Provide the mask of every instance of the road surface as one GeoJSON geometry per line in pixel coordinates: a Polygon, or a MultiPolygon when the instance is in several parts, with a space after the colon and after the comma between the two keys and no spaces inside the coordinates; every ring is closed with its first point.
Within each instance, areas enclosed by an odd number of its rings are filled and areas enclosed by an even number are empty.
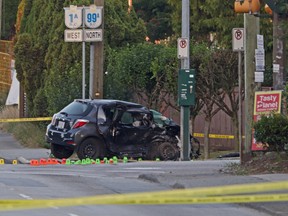
{"type": "MultiPolygon", "coordinates": [[[[166,190],[172,190],[175,188],[193,188],[224,185],[240,184],[284,180],[288,179],[288,175],[232,176],[218,171],[230,163],[239,163],[239,160],[215,160],[199,161],[177,162],[135,162],[112,164],[68,165],[54,165],[32,166],[28,164],[8,164],[13,160],[23,158],[27,160],[34,159],[47,158],[50,152],[45,149],[29,149],[21,148],[17,142],[8,134],[2,133],[0,136],[0,158],[5,159],[5,164],[0,165],[0,202],[11,199],[22,200],[56,199],[61,198],[76,198],[90,196],[100,196],[106,194],[122,194],[166,190]]],[[[148,215],[159,216],[189,216],[193,215],[204,216],[221,216],[230,215],[249,216],[288,215],[288,211],[285,204],[281,203],[271,203],[261,204],[262,203],[253,205],[223,204],[155,205],[89,205],[68,207],[54,206],[43,209],[24,210],[16,211],[0,211],[0,216],[52,216],[74,216],[107,215],[124,216],[131,215],[144,216],[148,215]]]]}

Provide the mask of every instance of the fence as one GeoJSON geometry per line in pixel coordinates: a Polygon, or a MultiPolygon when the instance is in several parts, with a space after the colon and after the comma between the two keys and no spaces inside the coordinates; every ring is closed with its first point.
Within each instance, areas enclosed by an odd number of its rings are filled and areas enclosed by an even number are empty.
{"type": "Polygon", "coordinates": [[[12,41],[10,41],[0,40],[0,97],[2,98],[8,94],[12,81],[11,74],[11,63],[13,52],[13,45],[12,41]]]}

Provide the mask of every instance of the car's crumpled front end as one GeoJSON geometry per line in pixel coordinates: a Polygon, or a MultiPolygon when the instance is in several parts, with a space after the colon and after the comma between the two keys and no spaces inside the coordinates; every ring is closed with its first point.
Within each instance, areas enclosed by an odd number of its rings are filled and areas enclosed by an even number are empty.
{"type": "MultiPolygon", "coordinates": [[[[153,144],[155,145],[163,143],[170,143],[173,147],[173,151],[175,151],[173,158],[169,158],[169,160],[171,159],[178,160],[180,157],[181,146],[180,133],[180,126],[177,124],[172,120],[164,116],[160,113],[156,111],[152,110],[152,113],[154,118],[154,122],[153,129],[154,133],[151,133],[151,135],[150,140],[151,138],[153,144]]],[[[200,155],[200,141],[191,135],[190,136],[190,148],[191,146],[190,157],[192,159],[197,159],[200,155]]],[[[172,156],[172,149],[170,149],[170,156],[172,156]]],[[[161,153],[161,150],[158,151],[161,153]]]]}

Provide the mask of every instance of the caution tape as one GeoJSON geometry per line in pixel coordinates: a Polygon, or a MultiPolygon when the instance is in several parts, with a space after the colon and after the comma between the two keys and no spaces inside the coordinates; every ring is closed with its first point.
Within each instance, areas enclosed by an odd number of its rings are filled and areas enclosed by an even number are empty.
{"type": "MultiPolygon", "coordinates": [[[[234,139],[234,135],[227,135],[213,134],[209,134],[209,138],[213,138],[226,139],[234,139]]],[[[196,137],[202,137],[203,139],[204,135],[203,133],[193,133],[193,136],[196,137]]]]}
{"type": "Polygon", "coordinates": [[[281,181],[283,182],[262,183],[239,185],[204,188],[187,189],[167,191],[124,194],[106,195],[102,195],[90,197],[68,198],[49,200],[50,199],[32,200],[0,200],[0,211],[5,211],[25,209],[45,208],[54,207],[59,207],[97,205],[145,205],[190,204],[208,204],[231,203],[240,203],[271,202],[288,201],[288,193],[270,194],[261,194],[253,195],[252,193],[284,190],[288,190],[288,181],[281,181]],[[250,193],[247,195],[240,195],[238,194],[250,193]]]}
{"type": "Polygon", "coordinates": [[[39,118],[23,118],[7,119],[0,119],[0,122],[6,122],[4,123],[9,122],[24,122],[39,121],[49,121],[53,118],[51,117],[41,117],[39,118]]]}
{"type": "MultiPolygon", "coordinates": [[[[18,122],[23,122],[40,121],[48,121],[52,120],[52,117],[40,117],[38,118],[23,118],[7,119],[0,119],[0,123],[18,122]]],[[[234,135],[227,135],[213,134],[209,134],[209,138],[227,139],[234,139],[234,135]]],[[[202,133],[193,133],[193,136],[196,137],[204,137],[204,134],[202,133]]]]}

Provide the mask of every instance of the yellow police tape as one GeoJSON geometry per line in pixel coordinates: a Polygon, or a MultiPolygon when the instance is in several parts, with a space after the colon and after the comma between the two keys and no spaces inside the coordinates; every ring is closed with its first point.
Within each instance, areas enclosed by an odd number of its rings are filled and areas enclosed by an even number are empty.
{"type": "Polygon", "coordinates": [[[185,189],[155,192],[135,193],[127,194],[105,195],[101,195],[90,197],[68,198],[49,200],[50,199],[32,200],[0,200],[0,211],[5,211],[25,209],[47,208],[52,207],[65,207],[72,206],[95,205],[146,205],[181,204],[213,204],[226,203],[269,202],[288,201],[288,193],[270,194],[261,194],[253,195],[254,192],[283,191],[288,190],[288,181],[282,181],[280,182],[261,183],[241,185],[237,185],[203,188],[185,189]],[[238,195],[240,194],[246,194],[244,195],[238,195]]]}
{"type": "MultiPolygon", "coordinates": [[[[0,123],[3,122],[3,123],[16,122],[23,122],[40,121],[48,121],[52,120],[52,117],[40,117],[38,118],[23,118],[7,119],[0,119],[0,123]]],[[[234,135],[227,135],[213,134],[209,134],[209,138],[227,139],[234,139],[234,135]]],[[[204,134],[202,133],[193,133],[193,136],[198,137],[204,137],[204,134]]]]}
{"type": "Polygon", "coordinates": [[[6,122],[4,123],[13,122],[23,122],[38,121],[48,121],[52,119],[52,117],[41,117],[39,118],[23,118],[7,119],[0,119],[0,122],[6,122]]]}
{"type": "MultiPolygon", "coordinates": [[[[213,138],[226,139],[234,139],[234,135],[227,135],[213,134],[209,134],[209,138],[213,138]]],[[[196,137],[202,137],[203,139],[204,135],[203,133],[193,133],[193,136],[196,137]]]]}

